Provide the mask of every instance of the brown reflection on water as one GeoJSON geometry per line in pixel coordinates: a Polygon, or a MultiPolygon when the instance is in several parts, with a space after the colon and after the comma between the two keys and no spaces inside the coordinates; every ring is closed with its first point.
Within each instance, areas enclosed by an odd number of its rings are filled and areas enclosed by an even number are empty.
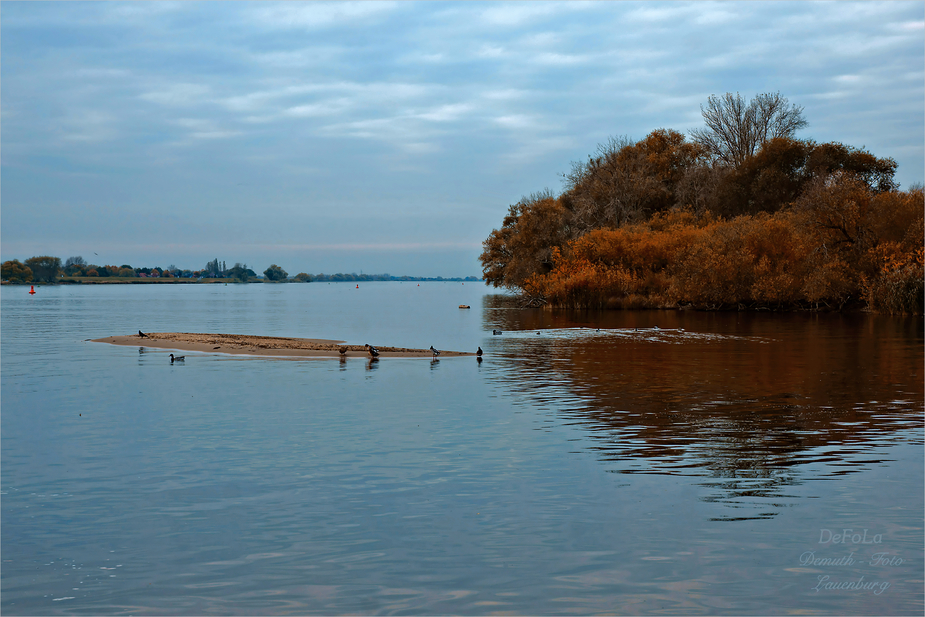
{"type": "Polygon", "coordinates": [[[485,330],[500,329],[505,333],[488,339],[486,353],[498,359],[497,379],[535,404],[553,409],[558,418],[589,431],[590,447],[622,473],[688,474],[714,477],[722,500],[783,495],[782,488],[795,482],[794,465],[821,464],[821,475],[833,476],[857,471],[880,461],[871,449],[908,436],[898,432],[923,427],[923,320],[866,315],[719,313],[664,311],[559,312],[512,308],[505,297],[488,296],[483,310],[485,330]]]}

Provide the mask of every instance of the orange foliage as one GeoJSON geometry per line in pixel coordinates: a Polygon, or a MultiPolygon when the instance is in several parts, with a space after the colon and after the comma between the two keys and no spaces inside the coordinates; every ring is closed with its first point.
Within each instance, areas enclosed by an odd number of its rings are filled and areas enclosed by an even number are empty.
{"type": "Polygon", "coordinates": [[[745,306],[754,308],[841,307],[847,302],[864,300],[871,309],[921,314],[923,290],[923,199],[921,191],[876,193],[848,177],[816,187],[795,208],[726,220],[695,217],[689,210],[658,215],[648,221],[611,230],[593,231],[552,252],[553,269],[546,274],[531,276],[524,291],[558,306],[577,307],[675,306],[688,304],[705,308],[745,306]]]}

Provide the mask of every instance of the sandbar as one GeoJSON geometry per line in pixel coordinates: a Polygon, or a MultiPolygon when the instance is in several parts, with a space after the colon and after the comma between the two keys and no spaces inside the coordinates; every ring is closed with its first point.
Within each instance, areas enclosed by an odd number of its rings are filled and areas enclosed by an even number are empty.
{"type": "MultiPolygon", "coordinates": [[[[91,340],[94,342],[195,352],[278,357],[341,357],[340,349],[346,348],[346,358],[370,357],[364,345],[348,344],[338,340],[259,336],[234,334],[188,333],[169,332],[165,333],[145,333],[144,338],[138,334],[105,337],[91,340]]],[[[431,350],[373,345],[379,350],[379,357],[417,358],[432,357],[431,350]]],[[[475,353],[441,350],[440,357],[471,356],[475,353]]]]}

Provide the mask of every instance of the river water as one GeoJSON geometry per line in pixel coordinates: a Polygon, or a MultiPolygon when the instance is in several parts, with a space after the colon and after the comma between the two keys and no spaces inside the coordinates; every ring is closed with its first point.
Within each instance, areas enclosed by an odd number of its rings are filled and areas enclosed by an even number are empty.
{"type": "Polygon", "coordinates": [[[923,614],[923,320],[867,315],[628,311],[568,313],[523,308],[475,283],[356,283],[352,284],[99,286],[11,287],[0,292],[2,411],[0,610],[5,614],[592,614],[923,614]],[[171,365],[164,350],[111,346],[86,340],[140,329],[341,339],[353,344],[485,351],[485,359],[273,359],[187,353],[186,363],[171,365]]]}

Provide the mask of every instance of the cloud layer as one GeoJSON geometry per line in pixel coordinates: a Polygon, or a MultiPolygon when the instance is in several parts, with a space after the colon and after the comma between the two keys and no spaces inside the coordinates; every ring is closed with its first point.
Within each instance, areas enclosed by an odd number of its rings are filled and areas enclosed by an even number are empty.
{"type": "Polygon", "coordinates": [[[119,3],[4,3],[0,42],[2,77],[2,259],[42,253],[77,255],[83,245],[112,246],[113,260],[141,265],[170,261],[184,267],[199,267],[217,251],[226,261],[277,262],[272,246],[287,247],[291,271],[393,270],[389,260],[402,251],[433,252],[411,275],[465,275],[477,273],[480,242],[521,195],[559,184],[559,175],[613,134],[639,138],[660,126],[685,131],[701,125],[699,105],[712,93],[778,91],[804,109],[810,125],[800,136],[851,144],[897,160],[903,186],[922,181],[925,103],[925,12],[921,3],[703,3],[119,3]],[[158,258],[158,245],[183,246],[183,254],[158,258]]]}

